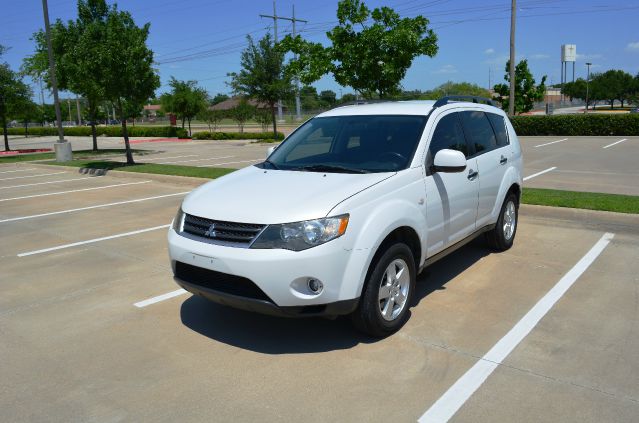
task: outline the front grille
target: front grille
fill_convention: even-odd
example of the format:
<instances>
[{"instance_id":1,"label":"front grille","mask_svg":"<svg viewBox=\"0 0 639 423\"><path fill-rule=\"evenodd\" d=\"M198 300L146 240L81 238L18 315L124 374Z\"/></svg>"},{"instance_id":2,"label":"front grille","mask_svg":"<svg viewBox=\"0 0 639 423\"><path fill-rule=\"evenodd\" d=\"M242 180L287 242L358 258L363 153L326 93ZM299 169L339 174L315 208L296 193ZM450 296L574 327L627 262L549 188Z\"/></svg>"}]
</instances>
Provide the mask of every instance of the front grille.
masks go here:
<instances>
[{"instance_id":1,"label":"front grille","mask_svg":"<svg viewBox=\"0 0 639 423\"><path fill-rule=\"evenodd\" d=\"M264 228L266 225L229 222L208 219L188 214L185 214L183 232L199 237L222 242L238 244L248 246Z\"/></svg>"},{"instance_id":2,"label":"front grille","mask_svg":"<svg viewBox=\"0 0 639 423\"><path fill-rule=\"evenodd\" d=\"M230 294L237 296L273 302L258 286L249 279L238 276L215 271L194 266L180 262L176 262L175 276L179 279L191 284L214 290L220 292Z\"/></svg>"}]
</instances>

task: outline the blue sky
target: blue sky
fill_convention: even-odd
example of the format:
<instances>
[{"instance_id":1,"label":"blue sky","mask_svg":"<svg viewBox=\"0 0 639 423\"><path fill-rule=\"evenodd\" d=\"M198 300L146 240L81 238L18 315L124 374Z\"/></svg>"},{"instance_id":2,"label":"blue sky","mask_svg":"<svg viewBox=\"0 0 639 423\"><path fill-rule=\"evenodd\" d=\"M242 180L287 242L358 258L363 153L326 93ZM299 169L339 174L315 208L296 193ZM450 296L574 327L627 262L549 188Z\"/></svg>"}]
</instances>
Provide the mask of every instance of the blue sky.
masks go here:
<instances>
[{"instance_id":1,"label":"blue sky","mask_svg":"<svg viewBox=\"0 0 639 423\"><path fill-rule=\"evenodd\" d=\"M218 92L229 93L226 73L239 70L239 59L247 33L258 39L272 27L272 20L258 17L260 13L272 15L272 0L122 0L117 2L120 9L130 11L138 24L151 23L149 45L154 51L163 86L158 91L163 92L170 77L196 80L213 95ZM639 73L639 0L614 1L598 0L518 0L517 58L528 58L530 67L537 80L543 75L548 75L549 82L560 82L560 44L576 44L578 55L576 70L577 76L585 76L587 60L593 63L592 72L610 69L622 69L633 74ZM493 84L502 81L509 48L510 0L369 0L365 2L371 8L383 5L392 7L403 16L423 15L428 18L439 39L439 53L434 58L422 57L415 60L402 84L405 89L427 90L447 81L469 81L488 87L490 68ZM41 0L0 0L0 43L12 48L4 57L15 70L19 67L23 58L33 52L32 33L43 26ZM299 23L298 29L305 38L315 41L326 41L325 32L334 25L337 0L277 0L278 15L289 16L294 3L298 18L309 20L307 24ZM76 0L49 0L51 21L59 18L64 20L76 18ZM319 90L326 89L347 93L353 90L338 85L328 76L314 84ZM291 33L291 22L280 21L279 34Z\"/></svg>"}]
</instances>

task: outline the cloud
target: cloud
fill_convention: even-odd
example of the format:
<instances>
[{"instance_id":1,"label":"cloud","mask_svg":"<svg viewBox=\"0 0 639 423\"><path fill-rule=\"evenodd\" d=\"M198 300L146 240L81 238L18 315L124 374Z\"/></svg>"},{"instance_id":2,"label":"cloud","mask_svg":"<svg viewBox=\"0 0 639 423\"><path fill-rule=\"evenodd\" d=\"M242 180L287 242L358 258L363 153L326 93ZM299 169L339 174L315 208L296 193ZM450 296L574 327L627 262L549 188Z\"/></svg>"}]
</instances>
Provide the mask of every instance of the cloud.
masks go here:
<instances>
[{"instance_id":1,"label":"cloud","mask_svg":"<svg viewBox=\"0 0 639 423\"><path fill-rule=\"evenodd\" d=\"M639 51L639 41L635 42L631 42L627 45L626 50L633 51Z\"/></svg>"},{"instance_id":2,"label":"cloud","mask_svg":"<svg viewBox=\"0 0 639 423\"><path fill-rule=\"evenodd\" d=\"M434 74L453 74L458 72L455 66L450 64L448 64L443 66L439 69L432 72Z\"/></svg>"},{"instance_id":3,"label":"cloud","mask_svg":"<svg viewBox=\"0 0 639 423\"><path fill-rule=\"evenodd\" d=\"M495 53L495 50L493 48L489 48L484 51L484 54L489 55L491 55Z\"/></svg>"},{"instance_id":4,"label":"cloud","mask_svg":"<svg viewBox=\"0 0 639 423\"><path fill-rule=\"evenodd\" d=\"M603 58L603 55L599 54L577 54L576 57L577 60L580 61L590 60L601 59Z\"/></svg>"},{"instance_id":5,"label":"cloud","mask_svg":"<svg viewBox=\"0 0 639 423\"><path fill-rule=\"evenodd\" d=\"M542 60L549 59L550 57L549 55L545 54L533 54L528 57L532 60Z\"/></svg>"}]
</instances>

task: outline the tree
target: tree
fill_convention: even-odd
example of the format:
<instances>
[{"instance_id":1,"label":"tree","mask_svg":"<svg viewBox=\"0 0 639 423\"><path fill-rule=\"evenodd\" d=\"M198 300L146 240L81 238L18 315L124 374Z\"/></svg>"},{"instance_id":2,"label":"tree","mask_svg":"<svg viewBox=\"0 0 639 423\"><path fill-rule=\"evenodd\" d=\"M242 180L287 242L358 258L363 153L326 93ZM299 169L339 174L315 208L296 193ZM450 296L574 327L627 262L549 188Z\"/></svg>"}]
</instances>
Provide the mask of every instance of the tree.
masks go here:
<instances>
[{"instance_id":1,"label":"tree","mask_svg":"<svg viewBox=\"0 0 639 423\"><path fill-rule=\"evenodd\" d=\"M202 120L208 124L209 131L215 131L218 125L224 117L224 111L220 110L212 110L208 107L204 108L198 115L198 119Z\"/></svg>"},{"instance_id":2,"label":"tree","mask_svg":"<svg viewBox=\"0 0 639 423\"><path fill-rule=\"evenodd\" d=\"M127 119L140 113L144 105L160 85L160 80L153 66L153 53L146 45L150 24L138 27L129 13L113 8L109 10L106 22L106 38L103 42L102 48L106 51L101 81L104 87L105 98L113 104L121 121L126 150L127 164L135 164L131 151L127 127Z\"/></svg>"},{"instance_id":3,"label":"tree","mask_svg":"<svg viewBox=\"0 0 639 423\"><path fill-rule=\"evenodd\" d=\"M351 103L356 101L357 100L357 96L356 95L351 93L346 93L348 94L344 94L340 99L340 103L342 104L347 103Z\"/></svg>"},{"instance_id":4,"label":"tree","mask_svg":"<svg viewBox=\"0 0 639 423\"><path fill-rule=\"evenodd\" d=\"M300 96L301 106L303 110L316 110L320 108L319 96L316 89L311 86L305 86L300 89Z\"/></svg>"},{"instance_id":5,"label":"tree","mask_svg":"<svg viewBox=\"0 0 639 423\"><path fill-rule=\"evenodd\" d=\"M86 99L89 122L92 128L93 150L98 151L96 125L99 104L105 96L103 80L106 67L105 62L108 56L117 53L104 48L108 36L107 27L107 20L110 14L118 13L115 6L108 6L104 0L78 0L78 19L70 20L65 24L59 19L51 28L53 52L56 63L56 75L59 89L70 91ZM47 45L44 31L41 30L32 36L36 43L36 53L24 59L23 70L30 75L44 80L49 88L50 84Z\"/></svg>"},{"instance_id":6,"label":"tree","mask_svg":"<svg viewBox=\"0 0 639 423\"><path fill-rule=\"evenodd\" d=\"M522 60L515 66L515 113L524 113L532 110L535 102L543 100L546 89L545 82L547 78L545 75L538 86L528 67L527 60ZM509 99L510 91L509 84L497 84L494 87L494 92L500 96L495 99L502 102L502 106L504 110L508 110ZM505 65L505 81L510 82L509 72L510 60Z\"/></svg>"},{"instance_id":7,"label":"tree","mask_svg":"<svg viewBox=\"0 0 639 423\"><path fill-rule=\"evenodd\" d=\"M490 91L475 84L467 82L461 82L457 83L450 81L448 81L431 90L424 93L415 93L419 99L438 99L442 97L454 95L465 95L489 98L491 97Z\"/></svg>"},{"instance_id":8,"label":"tree","mask_svg":"<svg viewBox=\"0 0 639 423\"><path fill-rule=\"evenodd\" d=\"M612 110L614 107L614 101L618 99L621 103L621 107L623 107L625 102L629 100L632 95L634 81L632 75L629 74L621 70L609 70L605 72L592 75L592 80L591 85L595 85L600 92L602 99L608 100Z\"/></svg>"},{"instance_id":9,"label":"tree","mask_svg":"<svg viewBox=\"0 0 639 423\"><path fill-rule=\"evenodd\" d=\"M256 108L248 103L246 99L242 99L237 106L229 110L231 118L237 122L238 126L239 132L243 132L244 124L254 116Z\"/></svg>"},{"instance_id":10,"label":"tree","mask_svg":"<svg viewBox=\"0 0 639 423\"><path fill-rule=\"evenodd\" d=\"M27 102L31 100L32 93L30 89L22 80L21 76L17 73L12 71L7 62L0 63L0 118L3 128L5 152L10 150L8 138L7 119L9 115L14 116L19 116L21 110ZM4 46L0 45L0 58L6 50Z\"/></svg>"},{"instance_id":11,"label":"tree","mask_svg":"<svg viewBox=\"0 0 639 423\"><path fill-rule=\"evenodd\" d=\"M271 36L269 32L256 45L250 36L246 37L250 45L242 52L241 61L242 70L238 73L230 73L231 80L230 85L236 93L243 94L268 105L271 110L271 117L275 139L277 135L277 125L275 113L275 105L280 100L285 100L291 97L293 92L290 76L284 74L284 53L275 47Z\"/></svg>"},{"instance_id":12,"label":"tree","mask_svg":"<svg viewBox=\"0 0 639 423\"><path fill-rule=\"evenodd\" d=\"M327 107L328 108L333 107L336 103L336 94L334 91L330 90L325 90L320 92L319 97L320 102L323 107Z\"/></svg>"},{"instance_id":13,"label":"tree","mask_svg":"<svg viewBox=\"0 0 639 423\"><path fill-rule=\"evenodd\" d=\"M202 88L198 87L196 81L180 81L172 76L169 84L173 90L169 93L165 93L160 98L163 110L168 113L169 112L176 114L178 118L182 120L182 128L184 128L185 120L188 122L189 134L191 136L191 120L196 116L207 108L208 104L207 100L208 96L207 92Z\"/></svg>"},{"instance_id":14,"label":"tree","mask_svg":"<svg viewBox=\"0 0 639 423\"><path fill-rule=\"evenodd\" d=\"M366 98L385 98L400 91L400 83L415 58L422 55L432 57L438 52L437 35L428 27L429 21L425 17L401 18L393 9L386 7L376 8L372 11L360 0L339 0L337 14L339 24L326 34L331 45L325 47L321 44L303 40L300 36L295 37L287 36L281 43L282 50L294 52L298 57L290 61L287 67L287 74L296 76L305 84L310 84L320 79L323 75L331 73L340 85L349 86L360 92Z\"/></svg>"},{"instance_id":15,"label":"tree","mask_svg":"<svg viewBox=\"0 0 639 423\"><path fill-rule=\"evenodd\" d=\"M25 131L25 137L28 137L28 126L29 122L39 120L40 116L40 109L38 105L31 100L31 95L25 97L21 97L19 100L14 103L9 111L10 116L14 119L23 123Z\"/></svg>"},{"instance_id":16,"label":"tree","mask_svg":"<svg viewBox=\"0 0 639 423\"><path fill-rule=\"evenodd\" d=\"M263 132L267 132L269 125L271 121L271 114L269 111L262 109L257 109L254 116L256 120L261 126Z\"/></svg>"}]
</instances>

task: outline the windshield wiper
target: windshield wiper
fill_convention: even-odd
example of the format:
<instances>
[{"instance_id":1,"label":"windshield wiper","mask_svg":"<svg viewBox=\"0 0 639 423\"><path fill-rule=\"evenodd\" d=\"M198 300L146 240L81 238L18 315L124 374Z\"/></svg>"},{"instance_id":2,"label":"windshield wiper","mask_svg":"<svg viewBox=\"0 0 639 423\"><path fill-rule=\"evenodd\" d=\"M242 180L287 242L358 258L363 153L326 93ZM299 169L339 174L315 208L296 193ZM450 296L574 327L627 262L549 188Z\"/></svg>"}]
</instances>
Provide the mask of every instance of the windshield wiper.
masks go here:
<instances>
[{"instance_id":1,"label":"windshield wiper","mask_svg":"<svg viewBox=\"0 0 639 423\"><path fill-rule=\"evenodd\" d=\"M274 163L268 159L267 159L262 163L266 163L270 165L276 170L280 170L280 168Z\"/></svg>"},{"instance_id":2,"label":"windshield wiper","mask_svg":"<svg viewBox=\"0 0 639 423\"><path fill-rule=\"evenodd\" d=\"M370 173L369 171L361 169L356 169L335 165L319 164L314 165L310 165L298 167L290 170L298 170L320 172L324 172L347 173L352 173L359 174Z\"/></svg>"}]
</instances>

